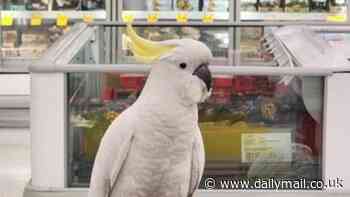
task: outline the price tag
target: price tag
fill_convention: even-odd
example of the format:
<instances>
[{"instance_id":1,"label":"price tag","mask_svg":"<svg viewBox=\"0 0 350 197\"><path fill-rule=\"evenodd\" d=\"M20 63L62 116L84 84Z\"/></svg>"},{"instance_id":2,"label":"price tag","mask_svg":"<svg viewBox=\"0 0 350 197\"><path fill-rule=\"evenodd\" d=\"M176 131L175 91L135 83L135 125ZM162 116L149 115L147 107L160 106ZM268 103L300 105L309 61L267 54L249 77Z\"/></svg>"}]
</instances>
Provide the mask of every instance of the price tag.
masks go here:
<instances>
[{"instance_id":1,"label":"price tag","mask_svg":"<svg viewBox=\"0 0 350 197\"><path fill-rule=\"evenodd\" d=\"M83 21L86 23L92 23L94 20L94 16L89 14L87 14L83 16Z\"/></svg>"},{"instance_id":2,"label":"price tag","mask_svg":"<svg viewBox=\"0 0 350 197\"><path fill-rule=\"evenodd\" d=\"M346 15L331 15L327 16L327 21L330 22L346 22L347 20L347 19Z\"/></svg>"},{"instance_id":3,"label":"price tag","mask_svg":"<svg viewBox=\"0 0 350 197\"><path fill-rule=\"evenodd\" d=\"M202 19L202 22L206 24L209 24L214 22L214 15L212 14L205 14Z\"/></svg>"},{"instance_id":4,"label":"price tag","mask_svg":"<svg viewBox=\"0 0 350 197\"><path fill-rule=\"evenodd\" d=\"M148 15L147 18L148 23L154 23L158 22L159 18L159 14L157 13L152 13Z\"/></svg>"},{"instance_id":5,"label":"price tag","mask_svg":"<svg viewBox=\"0 0 350 197\"><path fill-rule=\"evenodd\" d=\"M44 18L40 15L32 15L31 18L31 23L30 21L31 26L38 26L42 25L43 19Z\"/></svg>"},{"instance_id":6,"label":"price tag","mask_svg":"<svg viewBox=\"0 0 350 197\"><path fill-rule=\"evenodd\" d=\"M13 17L8 15L7 16L3 16L1 19L0 24L2 26L12 26L13 24Z\"/></svg>"},{"instance_id":7,"label":"price tag","mask_svg":"<svg viewBox=\"0 0 350 197\"><path fill-rule=\"evenodd\" d=\"M188 22L188 18L189 18L187 13L179 13L176 15L176 19L178 23L187 23Z\"/></svg>"},{"instance_id":8,"label":"price tag","mask_svg":"<svg viewBox=\"0 0 350 197\"><path fill-rule=\"evenodd\" d=\"M132 23L134 20L134 16L131 14L123 14L122 16L123 22L128 23Z\"/></svg>"},{"instance_id":9,"label":"price tag","mask_svg":"<svg viewBox=\"0 0 350 197\"><path fill-rule=\"evenodd\" d=\"M56 22L56 25L60 27L64 27L68 25L68 19L69 21L68 16L62 15L58 15Z\"/></svg>"},{"instance_id":10,"label":"price tag","mask_svg":"<svg viewBox=\"0 0 350 197\"><path fill-rule=\"evenodd\" d=\"M290 162L292 158L292 152L291 133L243 133L241 136L241 158L242 162L253 162L260 157L260 159L266 162L280 161L286 162Z\"/></svg>"}]
</instances>

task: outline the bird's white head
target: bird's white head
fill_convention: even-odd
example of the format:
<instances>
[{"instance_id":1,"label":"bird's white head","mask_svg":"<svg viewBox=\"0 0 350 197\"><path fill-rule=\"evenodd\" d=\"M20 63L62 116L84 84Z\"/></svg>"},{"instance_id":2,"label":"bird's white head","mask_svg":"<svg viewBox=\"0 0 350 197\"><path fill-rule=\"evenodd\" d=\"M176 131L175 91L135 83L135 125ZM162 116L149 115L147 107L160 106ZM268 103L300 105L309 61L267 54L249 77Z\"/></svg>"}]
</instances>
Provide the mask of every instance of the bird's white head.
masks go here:
<instances>
[{"instance_id":1,"label":"bird's white head","mask_svg":"<svg viewBox=\"0 0 350 197\"><path fill-rule=\"evenodd\" d=\"M157 42L152 41L139 37L130 24L127 27L128 45L137 60L143 63L151 63L152 67L152 70L148 80L149 89L156 88L160 90L163 88L168 94L175 93L171 96L178 96L182 102L188 105L198 104L198 103L202 102L210 96L212 85L212 75L208 67L212 56L210 49L204 43L191 39L180 39Z\"/></svg>"}]
</instances>

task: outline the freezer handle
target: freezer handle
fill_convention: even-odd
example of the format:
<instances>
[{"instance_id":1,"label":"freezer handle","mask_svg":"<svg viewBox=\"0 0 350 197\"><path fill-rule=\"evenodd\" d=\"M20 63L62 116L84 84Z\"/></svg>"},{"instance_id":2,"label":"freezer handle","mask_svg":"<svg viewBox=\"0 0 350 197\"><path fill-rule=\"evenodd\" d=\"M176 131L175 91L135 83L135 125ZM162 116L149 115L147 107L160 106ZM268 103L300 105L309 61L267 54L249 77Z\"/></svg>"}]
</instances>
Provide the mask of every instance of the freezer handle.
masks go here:
<instances>
[{"instance_id":1,"label":"freezer handle","mask_svg":"<svg viewBox=\"0 0 350 197\"><path fill-rule=\"evenodd\" d=\"M332 70L323 68L316 67L310 68L300 68L296 67L292 68L286 67L272 67L250 66L210 66L210 69L214 75L267 75L278 76L282 75L301 76L328 76L333 74ZM56 65L52 66L36 64L29 66L29 71L33 73L59 73L82 72L108 72L127 73L142 74L146 74L151 70L151 66L147 65L133 64L78 64Z\"/></svg>"}]
</instances>

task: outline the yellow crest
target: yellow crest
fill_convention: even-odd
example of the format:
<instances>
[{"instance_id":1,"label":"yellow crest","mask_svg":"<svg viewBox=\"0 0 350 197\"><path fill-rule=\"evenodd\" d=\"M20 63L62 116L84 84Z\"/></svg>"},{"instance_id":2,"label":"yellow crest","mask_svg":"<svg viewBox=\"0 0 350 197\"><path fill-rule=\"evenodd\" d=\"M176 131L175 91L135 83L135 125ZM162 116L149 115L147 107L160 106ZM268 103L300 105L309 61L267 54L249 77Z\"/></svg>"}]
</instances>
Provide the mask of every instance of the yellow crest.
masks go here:
<instances>
[{"instance_id":1,"label":"yellow crest","mask_svg":"<svg viewBox=\"0 0 350 197\"><path fill-rule=\"evenodd\" d=\"M162 44L158 42L152 41L142 38L139 36L137 34L130 23L128 23L127 28L127 41L128 47L132 52L137 60L144 63L149 63L153 62L157 60L162 56L172 51L177 46L173 45L168 45Z\"/></svg>"}]
</instances>

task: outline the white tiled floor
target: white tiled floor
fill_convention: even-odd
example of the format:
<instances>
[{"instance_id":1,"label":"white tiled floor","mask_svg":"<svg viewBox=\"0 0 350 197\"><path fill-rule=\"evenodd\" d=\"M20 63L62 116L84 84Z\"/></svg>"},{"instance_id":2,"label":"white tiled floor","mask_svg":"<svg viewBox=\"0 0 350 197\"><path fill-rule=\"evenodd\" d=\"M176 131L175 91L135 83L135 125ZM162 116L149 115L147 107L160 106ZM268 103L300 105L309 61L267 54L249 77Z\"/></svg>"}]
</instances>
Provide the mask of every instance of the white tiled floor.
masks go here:
<instances>
[{"instance_id":1,"label":"white tiled floor","mask_svg":"<svg viewBox=\"0 0 350 197\"><path fill-rule=\"evenodd\" d=\"M30 178L30 146L26 143L14 144L12 143L4 144L5 139L2 139L0 145L0 197L22 197L24 187ZM16 132L16 136L20 135ZM0 137L4 138L4 134L2 137L0 134ZM28 135L27 133L23 135ZM11 136L5 135L9 137Z\"/></svg>"}]
</instances>

